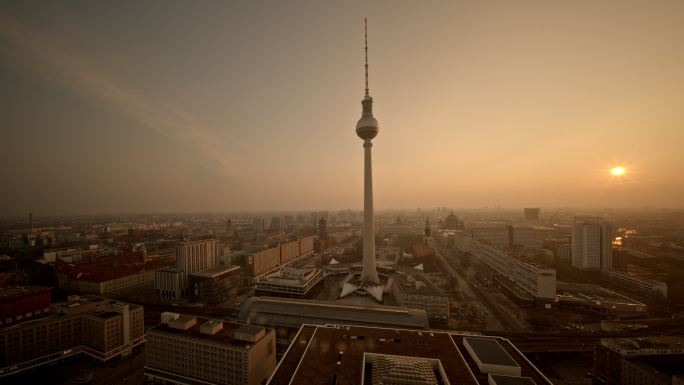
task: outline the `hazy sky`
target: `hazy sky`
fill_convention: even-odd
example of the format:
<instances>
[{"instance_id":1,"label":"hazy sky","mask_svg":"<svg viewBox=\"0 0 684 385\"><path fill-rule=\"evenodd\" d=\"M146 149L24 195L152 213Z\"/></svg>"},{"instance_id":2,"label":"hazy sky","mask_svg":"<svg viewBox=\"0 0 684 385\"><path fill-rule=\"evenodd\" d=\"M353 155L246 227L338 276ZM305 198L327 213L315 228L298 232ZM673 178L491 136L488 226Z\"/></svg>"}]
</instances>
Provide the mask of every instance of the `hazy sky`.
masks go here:
<instances>
[{"instance_id":1,"label":"hazy sky","mask_svg":"<svg viewBox=\"0 0 684 385\"><path fill-rule=\"evenodd\" d=\"M505 206L683 207L684 187L684 1L503 1L246 1L242 2L116 1L3 1L0 5L0 169L0 215L35 213L93 213L362 208L363 148L353 129L360 115L363 92L363 16L369 17L370 86L381 131L374 142L375 207L385 208ZM628 168L624 178L612 178L607 170L620 163Z\"/></svg>"}]
</instances>

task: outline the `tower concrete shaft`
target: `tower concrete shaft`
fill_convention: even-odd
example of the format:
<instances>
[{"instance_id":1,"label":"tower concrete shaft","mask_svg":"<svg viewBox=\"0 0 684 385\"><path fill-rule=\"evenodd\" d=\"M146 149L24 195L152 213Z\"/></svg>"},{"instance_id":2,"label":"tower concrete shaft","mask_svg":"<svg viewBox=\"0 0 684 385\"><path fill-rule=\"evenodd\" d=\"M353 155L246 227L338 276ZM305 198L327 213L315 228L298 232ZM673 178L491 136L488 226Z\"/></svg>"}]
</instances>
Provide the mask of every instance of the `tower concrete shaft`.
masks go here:
<instances>
[{"instance_id":1,"label":"tower concrete shaft","mask_svg":"<svg viewBox=\"0 0 684 385\"><path fill-rule=\"evenodd\" d=\"M361 275L362 280L378 284L380 283L376 268L375 257L374 213L373 202L372 167L372 143L370 139L365 139L363 144L364 150L364 216L363 239L363 267Z\"/></svg>"}]
</instances>

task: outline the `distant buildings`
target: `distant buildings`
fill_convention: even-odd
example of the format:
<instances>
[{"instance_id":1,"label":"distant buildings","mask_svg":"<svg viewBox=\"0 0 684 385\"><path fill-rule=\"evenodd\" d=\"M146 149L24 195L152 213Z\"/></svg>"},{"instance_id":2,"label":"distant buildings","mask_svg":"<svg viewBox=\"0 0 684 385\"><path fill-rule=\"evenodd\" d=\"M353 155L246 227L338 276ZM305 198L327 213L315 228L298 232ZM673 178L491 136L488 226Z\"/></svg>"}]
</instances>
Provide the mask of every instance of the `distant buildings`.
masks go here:
<instances>
[{"instance_id":1,"label":"distant buildings","mask_svg":"<svg viewBox=\"0 0 684 385\"><path fill-rule=\"evenodd\" d=\"M634 293L643 298L650 299L666 299L668 294L667 285L663 282L658 281L646 278L639 277L628 273L615 270L602 270L601 274L603 280L607 283L625 290Z\"/></svg>"},{"instance_id":2,"label":"distant buildings","mask_svg":"<svg viewBox=\"0 0 684 385\"><path fill-rule=\"evenodd\" d=\"M680 336L650 336L635 338L612 338L602 339L596 347L594 365L594 384L617 385L668 385L684 383L684 369L681 365L684 361L684 338Z\"/></svg>"},{"instance_id":3,"label":"distant buildings","mask_svg":"<svg viewBox=\"0 0 684 385\"><path fill-rule=\"evenodd\" d=\"M503 248L515 246L530 247L534 246L535 238L534 229L528 225L511 225L501 222L482 222L472 225L471 232L473 238L499 248Z\"/></svg>"},{"instance_id":4,"label":"distant buildings","mask_svg":"<svg viewBox=\"0 0 684 385\"><path fill-rule=\"evenodd\" d=\"M277 246L267 248L247 255L245 261L245 274L252 280L263 276L277 270L280 266L284 266L312 255L314 251L314 238L311 236L292 241L283 243Z\"/></svg>"},{"instance_id":5,"label":"distant buildings","mask_svg":"<svg viewBox=\"0 0 684 385\"><path fill-rule=\"evenodd\" d=\"M482 243L479 247L474 248L471 252L474 257L480 262L486 266L493 272L501 277L505 278L517 288L528 295L540 300L553 300L556 296L556 270L539 264L524 261L509 254L504 251Z\"/></svg>"},{"instance_id":6,"label":"distant buildings","mask_svg":"<svg viewBox=\"0 0 684 385\"><path fill-rule=\"evenodd\" d=\"M524 220L527 222L535 222L539 221L540 217L540 213L541 209L539 208L524 208Z\"/></svg>"},{"instance_id":7,"label":"distant buildings","mask_svg":"<svg viewBox=\"0 0 684 385\"><path fill-rule=\"evenodd\" d=\"M612 253L612 230L610 225L596 218L577 218L572 228L572 265L577 268L588 270L600 270L613 268Z\"/></svg>"},{"instance_id":8,"label":"distant buildings","mask_svg":"<svg viewBox=\"0 0 684 385\"><path fill-rule=\"evenodd\" d=\"M155 271L170 265L169 261L161 260L145 261L141 253L131 253L132 258L125 260L114 258L100 258L88 263L76 264L67 263L58 258L56 265L59 288L65 291L94 294L104 296L115 296L122 293L128 293L135 290L146 289L153 289L155 280Z\"/></svg>"},{"instance_id":9,"label":"distant buildings","mask_svg":"<svg viewBox=\"0 0 684 385\"><path fill-rule=\"evenodd\" d=\"M498 337L468 336L456 333L399 329L394 328L335 325L316 326L304 324L300 329L291 346L280 361L268 384L273 385L306 384L310 385L351 384L408 384L431 385L445 384L476 385L481 383L498 384L526 384L551 385L550 381L521 353L507 340ZM496 377L501 378L500 382L493 382Z\"/></svg>"},{"instance_id":10,"label":"distant buildings","mask_svg":"<svg viewBox=\"0 0 684 385\"><path fill-rule=\"evenodd\" d=\"M120 355L128 355L132 348L144 342L144 314L141 306L115 301L92 295L70 297L68 302L54 305L54 311L48 316L28 322L22 322L0 328L0 376L12 374L77 354L86 354L98 360L105 361Z\"/></svg>"},{"instance_id":11,"label":"distant buildings","mask_svg":"<svg viewBox=\"0 0 684 385\"><path fill-rule=\"evenodd\" d=\"M509 229L507 224L502 222L482 222L472 225L471 230L472 238L486 243L493 246L501 248L508 247L510 243Z\"/></svg>"},{"instance_id":12,"label":"distant buildings","mask_svg":"<svg viewBox=\"0 0 684 385\"><path fill-rule=\"evenodd\" d=\"M175 383L194 384L259 385L266 382L276 365L275 330L266 328L247 325L240 326L216 320L210 320L173 313L162 313L162 323L149 330L147 334L145 375L150 379Z\"/></svg>"}]
</instances>

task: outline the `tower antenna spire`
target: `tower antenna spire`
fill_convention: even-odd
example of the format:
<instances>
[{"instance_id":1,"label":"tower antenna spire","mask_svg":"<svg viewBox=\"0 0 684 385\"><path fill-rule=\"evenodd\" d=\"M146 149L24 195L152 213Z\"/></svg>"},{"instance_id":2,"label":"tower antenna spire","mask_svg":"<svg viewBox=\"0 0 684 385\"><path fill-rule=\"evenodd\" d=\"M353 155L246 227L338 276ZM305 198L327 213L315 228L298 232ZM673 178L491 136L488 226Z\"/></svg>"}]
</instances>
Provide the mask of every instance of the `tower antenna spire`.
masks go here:
<instances>
[{"instance_id":1,"label":"tower antenna spire","mask_svg":"<svg viewBox=\"0 0 684 385\"><path fill-rule=\"evenodd\" d=\"M368 75L368 49L367 28L367 18L364 18L364 22L365 42L365 97L369 97Z\"/></svg>"}]
</instances>

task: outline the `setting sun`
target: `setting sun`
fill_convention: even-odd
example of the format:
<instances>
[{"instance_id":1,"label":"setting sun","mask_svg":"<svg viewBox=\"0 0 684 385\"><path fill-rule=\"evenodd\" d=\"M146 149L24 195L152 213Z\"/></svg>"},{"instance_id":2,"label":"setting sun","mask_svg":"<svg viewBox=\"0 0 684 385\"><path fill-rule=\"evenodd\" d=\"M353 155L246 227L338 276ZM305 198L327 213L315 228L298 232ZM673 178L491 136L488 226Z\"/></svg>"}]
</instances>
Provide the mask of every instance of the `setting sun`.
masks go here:
<instances>
[{"instance_id":1,"label":"setting sun","mask_svg":"<svg viewBox=\"0 0 684 385\"><path fill-rule=\"evenodd\" d=\"M616 176L620 176L624 175L626 170L625 169L624 167L619 166L617 167L613 167L610 171L612 175Z\"/></svg>"}]
</instances>

